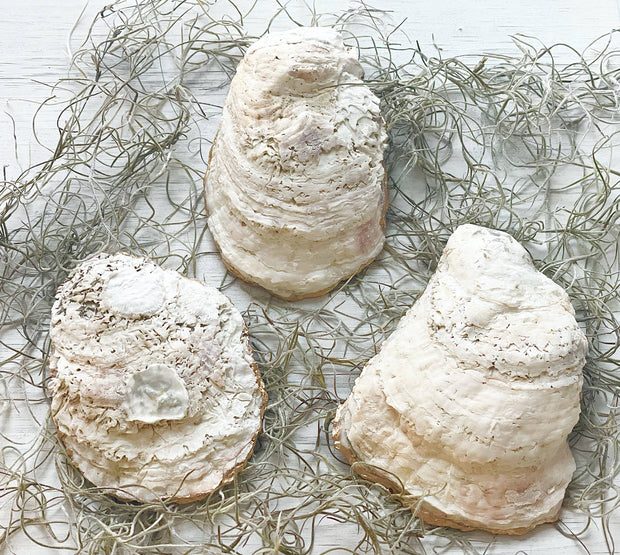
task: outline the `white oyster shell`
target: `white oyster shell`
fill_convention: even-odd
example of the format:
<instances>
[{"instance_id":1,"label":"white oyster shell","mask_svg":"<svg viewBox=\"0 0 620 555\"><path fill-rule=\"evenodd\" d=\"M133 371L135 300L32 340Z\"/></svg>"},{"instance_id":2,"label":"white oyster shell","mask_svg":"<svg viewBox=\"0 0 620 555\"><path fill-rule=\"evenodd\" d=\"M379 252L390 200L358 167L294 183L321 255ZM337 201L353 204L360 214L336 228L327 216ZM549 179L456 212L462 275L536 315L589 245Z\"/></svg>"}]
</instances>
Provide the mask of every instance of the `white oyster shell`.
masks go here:
<instances>
[{"instance_id":1,"label":"white oyster shell","mask_svg":"<svg viewBox=\"0 0 620 555\"><path fill-rule=\"evenodd\" d=\"M511 534L524 533L538 524L555 520L575 467L566 439L579 418L582 375L587 345L566 292L535 269L527 252L508 234L466 224L454 232L424 293L406 314L377 355L367 363L346 402L339 407L334 426L334 441L350 462L361 461L361 474L392 487L400 480L420 517L433 524Z\"/></svg>"},{"instance_id":2,"label":"white oyster shell","mask_svg":"<svg viewBox=\"0 0 620 555\"><path fill-rule=\"evenodd\" d=\"M97 486L115 489L117 498L147 501L163 498L184 502L203 497L230 480L246 463L261 427L266 398L262 381L255 365L242 317L229 300L214 288L140 258L119 254L98 256L82 263L59 289L51 317L50 389L52 413L59 435L74 464Z\"/></svg>"},{"instance_id":3,"label":"white oyster shell","mask_svg":"<svg viewBox=\"0 0 620 555\"><path fill-rule=\"evenodd\" d=\"M209 228L227 266L236 274L286 299L295 299L322 294L372 261L382 248L384 241L384 218L387 198L383 162L386 137L378 99L362 81L363 71L358 61L334 29L313 27L270 34L253 44L238 67L223 109L221 124L211 151L205 186Z\"/></svg>"}]
</instances>

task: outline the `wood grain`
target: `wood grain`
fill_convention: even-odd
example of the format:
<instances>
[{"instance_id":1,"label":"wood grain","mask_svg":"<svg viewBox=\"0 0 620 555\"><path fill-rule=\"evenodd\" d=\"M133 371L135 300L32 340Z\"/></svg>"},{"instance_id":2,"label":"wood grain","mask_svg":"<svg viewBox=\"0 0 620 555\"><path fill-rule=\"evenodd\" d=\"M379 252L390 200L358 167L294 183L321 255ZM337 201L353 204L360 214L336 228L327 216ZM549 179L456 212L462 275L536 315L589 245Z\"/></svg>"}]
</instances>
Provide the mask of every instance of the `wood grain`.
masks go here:
<instances>
[{"instance_id":1,"label":"wood grain","mask_svg":"<svg viewBox=\"0 0 620 555\"><path fill-rule=\"evenodd\" d=\"M0 161L10 180L31 164L44 160L58 138L55 109L44 111L33 130L32 118L41 101L56 95L52 86L67 74L71 49L77 45L85 26L106 3L101 1L67 0L55 3L48 0L0 0L0 157ZM428 2L403 0L383 0L381 8L390 9L393 22L405 21L402 27L412 40L418 40L426 52L438 48L443 56L484 52L513 53L518 50L510 36L520 34L538 37L544 43L566 42L581 50L596 38L620 24L619 3L614 0L592 0L588 2L553 0L525 0L506 2L495 0L433 0ZM557 554L569 555L587 553L575 541L562 537L550 524L520 538L497 538L486 552L490 555L525 553L532 555ZM317 553L328 547L344 547L347 539L338 525L326 522L321 530ZM25 537L17 535L9 544L0 545L0 553L34 554L52 552L36 546ZM10 432L26 439L32 431L32 420L18 415L0 422L0 433ZM591 554L608 553L601 531L593 524L584 540ZM333 11L349 6L344 0L316 1L316 11ZM575 532L584 526L583 516L564 514L565 521ZM214 277L221 276L222 266L214 255L212 265L204 271ZM248 24L257 29L264 27L265 21L258 14L248 19ZM620 543L620 521L616 516L611 524L612 532ZM480 540L482 549L491 538L483 534L471 534L472 538ZM0 524L8 522L8 509L0 504ZM69 35L81 13L82 21L72 41ZM266 2L260 2L260 13L270 13ZM300 1L292 5L292 10L305 10ZM57 553L74 553L74 548L53 550ZM461 553L460 548L450 548L440 553ZM240 293L235 302L249 296ZM44 409L44 400L37 402Z\"/></svg>"}]
</instances>

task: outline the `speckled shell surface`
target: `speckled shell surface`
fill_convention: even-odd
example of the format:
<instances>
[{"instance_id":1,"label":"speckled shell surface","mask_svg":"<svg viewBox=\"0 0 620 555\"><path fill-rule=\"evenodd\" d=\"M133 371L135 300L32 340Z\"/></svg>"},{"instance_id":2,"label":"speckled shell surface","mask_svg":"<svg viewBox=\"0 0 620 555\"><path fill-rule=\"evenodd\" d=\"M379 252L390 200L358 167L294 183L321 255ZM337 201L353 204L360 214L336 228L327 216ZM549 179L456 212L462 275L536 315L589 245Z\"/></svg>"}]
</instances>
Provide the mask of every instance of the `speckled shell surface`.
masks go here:
<instances>
[{"instance_id":1,"label":"speckled shell surface","mask_svg":"<svg viewBox=\"0 0 620 555\"><path fill-rule=\"evenodd\" d=\"M217 289L141 258L119 254L95 256L78 266L59 290L52 310L50 372L51 410L59 435L73 463L95 486L120 489L111 491L117 498L147 502L162 498L185 502L202 498L230 480L245 465L261 427L266 397L240 313Z\"/></svg>"},{"instance_id":2,"label":"speckled shell surface","mask_svg":"<svg viewBox=\"0 0 620 555\"><path fill-rule=\"evenodd\" d=\"M346 402L339 407L334 426L334 441L351 463L359 461L362 475L394 488L399 479L419 516L429 523L463 529L481 529L495 533L518 534L557 518L566 488L576 467L566 439L579 418L582 372L588 343L576 320L567 292L535 269L527 252L509 234L466 224L455 230L427 287L377 354L367 363Z\"/></svg>"},{"instance_id":3,"label":"speckled shell surface","mask_svg":"<svg viewBox=\"0 0 620 555\"><path fill-rule=\"evenodd\" d=\"M205 190L209 228L225 263L235 274L286 299L297 299L322 294L372 261L381 250L384 242L384 218L387 200L383 162L386 137L378 99L362 81L363 71L353 52L344 46L342 38L334 29L314 27L269 34L252 45L239 65L224 105L220 127L211 151L209 165L205 178Z\"/></svg>"}]
</instances>

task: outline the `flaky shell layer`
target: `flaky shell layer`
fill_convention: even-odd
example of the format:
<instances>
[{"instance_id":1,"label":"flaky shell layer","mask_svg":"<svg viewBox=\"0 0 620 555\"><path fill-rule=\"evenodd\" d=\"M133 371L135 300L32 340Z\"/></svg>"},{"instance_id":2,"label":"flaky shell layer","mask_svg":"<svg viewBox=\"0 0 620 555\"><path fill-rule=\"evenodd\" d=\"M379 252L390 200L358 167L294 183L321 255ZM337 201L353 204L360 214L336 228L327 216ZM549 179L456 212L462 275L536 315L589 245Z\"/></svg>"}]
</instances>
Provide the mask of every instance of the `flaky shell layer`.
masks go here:
<instances>
[{"instance_id":1,"label":"flaky shell layer","mask_svg":"<svg viewBox=\"0 0 620 555\"><path fill-rule=\"evenodd\" d=\"M587 345L566 292L535 269L527 252L508 234L466 224L454 232L424 293L406 314L378 354L368 362L346 402L339 407L334 426L335 443L351 463L360 462L359 471L366 476L408 494L419 516L430 524L510 534L524 533L540 523L555 521L575 466L566 438L579 418L582 374Z\"/></svg>"},{"instance_id":2,"label":"flaky shell layer","mask_svg":"<svg viewBox=\"0 0 620 555\"><path fill-rule=\"evenodd\" d=\"M269 34L252 45L239 65L224 105L220 127L211 151L205 186L209 228L227 266L236 274L286 299L295 299L322 294L369 263L380 251L384 242L384 217L386 206L385 170L382 163L386 136L377 98L362 81L363 71L358 61L334 29L313 27Z\"/></svg>"},{"instance_id":3,"label":"flaky shell layer","mask_svg":"<svg viewBox=\"0 0 620 555\"><path fill-rule=\"evenodd\" d=\"M200 499L231 479L245 465L261 427L266 397L240 313L224 295L214 288L143 259L120 254L97 256L80 264L58 291L51 318L50 394L53 419L71 460L94 485L110 490L117 498L147 502L162 498L182 502Z\"/></svg>"}]
</instances>

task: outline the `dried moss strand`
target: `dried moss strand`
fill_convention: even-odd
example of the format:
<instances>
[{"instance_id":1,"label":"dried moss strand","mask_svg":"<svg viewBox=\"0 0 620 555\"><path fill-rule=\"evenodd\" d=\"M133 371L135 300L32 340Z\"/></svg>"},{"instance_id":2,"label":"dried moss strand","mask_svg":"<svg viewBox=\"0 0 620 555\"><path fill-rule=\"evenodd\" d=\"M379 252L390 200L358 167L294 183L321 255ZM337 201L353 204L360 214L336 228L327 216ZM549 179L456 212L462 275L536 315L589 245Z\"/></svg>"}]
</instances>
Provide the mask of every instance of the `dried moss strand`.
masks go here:
<instances>
[{"instance_id":1,"label":"dried moss strand","mask_svg":"<svg viewBox=\"0 0 620 555\"><path fill-rule=\"evenodd\" d=\"M304 17L280 2L266 25L333 24L359 53L370 85L380 98L391 141L386 161L391 197L386 248L376 263L323 299L296 304L258 300L246 307L245 317L270 397L264 432L243 474L204 502L181 506L164 502L136 505L117 502L110 493L91 486L69 463L48 426L45 390L49 310L56 288L80 259L104 250L151 256L162 264L198 276L215 252L206 232L200 176L213 134L205 133L204 121L219 114L221 98L240 58L256 36L245 28L258 3L243 9L230 2L115 2L99 12L73 56L72 76L57 83L40 111L58 110L58 141L47 160L26 170L0 192L0 244L4 263L0 276L3 359L0 368L8 399L2 405L4 415L27 414L40 431L35 437L19 440L7 432L0 458L1 503L11 508L11 520L0 530L0 545L9 545L20 532L37 545L74 546L77 553L287 553L334 552L321 544L320 526L335 523L352 538L348 553L429 553L439 546L477 554L487 549L460 532L424 526L399 500L404 498L354 476L332 447L328 432L337 405L348 395L354 378L424 288L448 236L457 225L470 222L507 230L530 249L539 268L568 290L591 344L585 379L581 419L570 440L579 466L566 502L600 524L609 548L614 547L609 522L618 518L620 457L618 375L619 208L618 171L609 164L611 149L617 148L620 74L615 32L601 38L581 54L567 45L545 46L528 37L514 38L520 54L446 58L421 51L385 13L361 1L342 14L322 14L310 7ZM562 524L559 531L584 546L586 529L568 534ZM237 284L224 272L223 289L236 290ZM49 483L49 467L53 456L58 482ZM569 63L557 64L559 52Z\"/></svg>"}]
</instances>

